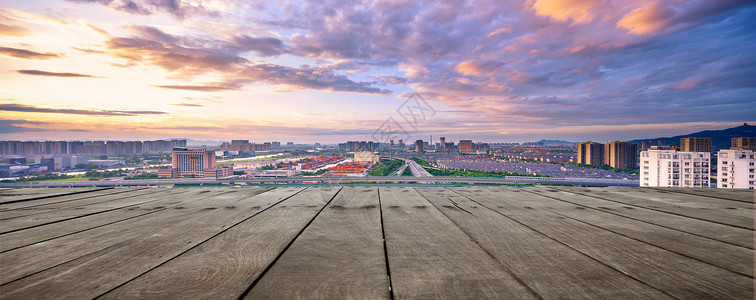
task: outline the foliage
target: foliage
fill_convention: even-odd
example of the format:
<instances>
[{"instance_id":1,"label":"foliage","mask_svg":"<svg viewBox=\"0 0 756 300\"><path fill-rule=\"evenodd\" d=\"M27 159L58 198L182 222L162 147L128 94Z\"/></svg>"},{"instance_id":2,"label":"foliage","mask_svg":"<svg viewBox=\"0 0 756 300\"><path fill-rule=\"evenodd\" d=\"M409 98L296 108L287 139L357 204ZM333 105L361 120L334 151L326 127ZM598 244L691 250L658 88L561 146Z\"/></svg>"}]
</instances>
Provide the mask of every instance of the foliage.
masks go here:
<instances>
[{"instance_id":1,"label":"foliage","mask_svg":"<svg viewBox=\"0 0 756 300\"><path fill-rule=\"evenodd\" d=\"M258 169L260 170L272 170L276 168L276 166L272 165L265 165L267 166L263 166Z\"/></svg>"},{"instance_id":2,"label":"foliage","mask_svg":"<svg viewBox=\"0 0 756 300\"><path fill-rule=\"evenodd\" d=\"M145 173L141 174L132 176L128 176L123 179L127 180L144 179L157 179L159 178L157 173Z\"/></svg>"},{"instance_id":3,"label":"foliage","mask_svg":"<svg viewBox=\"0 0 756 300\"><path fill-rule=\"evenodd\" d=\"M96 178L120 177L125 171L121 169L116 170L96 171L87 171L84 175L85 177Z\"/></svg>"},{"instance_id":4,"label":"foliage","mask_svg":"<svg viewBox=\"0 0 756 300\"><path fill-rule=\"evenodd\" d=\"M233 171L233 175L244 175L247 173L244 171Z\"/></svg>"},{"instance_id":5,"label":"foliage","mask_svg":"<svg viewBox=\"0 0 756 300\"><path fill-rule=\"evenodd\" d=\"M329 171L328 169L321 169L315 172L306 172L306 171L301 173L301 175L306 176L316 176L321 175Z\"/></svg>"},{"instance_id":6,"label":"foliage","mask_svg":"<svg viewBox=\"0 0 756 300\"><path fill-rule=\"evenodd\" d=\"M401 175L402 176L413 176L411 169L412 168L407 167L407 169L406 167Z\"/></svg>"},{"instance_id":7,"label":"foliage","mask_svg":"<svg viewBox=\"0 0 756 300\"><path fill-rule=\"evenodd\" d=\"M428 167L424 167L424 169L434 176L441 176L464 177L495 177L502 178L506 176L518 176L541 177L547 177L545 176L536 175L528 174L524 174L505 172L481 171L470 170L452 169L444 169Z\"/></svg>"},{"instance_id":8,"label":"foliage","mask_svg":"<svg viewBox=\"0 0 756 300\"><path fill-rule=\"evenodd\" d=\"M388 176L397 171L404 163L403 161L399 160L390 160L392 161L385 162L377 165L373 167L371 171L366 175L370 176Z\"/></svg>"},{"instance_id":9,"label":"foliage","mask_svg":"<svg viewBox=\"0 0 756 300\"><path fill-rule=\"evenodd\" d=\"M53 174L49 173L51 174L41 174L30 176L23 176L13 181L18 182L40 181L67 179L74 178L75 176L68 175L62 174Z\"/></svg>"},{"instance_id":10,"label":"foliage","mask_svg":"<svg viewBox=\"0 0 756 300\"><path fill-rule=\"evenodd\" d=\"M101 155L97 157L99 160L107 160L108 158L108 156L106 155Z\"/></svg>"}]
</instances>

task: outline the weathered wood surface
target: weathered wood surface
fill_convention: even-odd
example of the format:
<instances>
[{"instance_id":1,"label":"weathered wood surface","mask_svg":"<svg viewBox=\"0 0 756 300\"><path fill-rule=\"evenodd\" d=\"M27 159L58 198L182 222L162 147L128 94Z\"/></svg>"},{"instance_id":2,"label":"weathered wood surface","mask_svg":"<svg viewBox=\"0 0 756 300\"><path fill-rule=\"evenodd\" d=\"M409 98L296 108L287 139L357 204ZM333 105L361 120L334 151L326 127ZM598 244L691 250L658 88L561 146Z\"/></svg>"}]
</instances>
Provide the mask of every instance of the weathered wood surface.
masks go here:
<instances>
[{"instance_id":1,"label":"weathered wood surface","mask_svg":"<svg viewBox=\"0 0 756 300\"><path fill-rule=\"evenodd\" d=\"M77 198L67 200L63 200L41 204L37 204L20 208L10 209L0 211L0 221L24 217L35 218L39 215L50 212L53 214L65 214L65 210L80 210L87 207L96 204L104 203L111 204L113 200L137 197L143 195L154 195L159 196L158 192L145 189L124 190L107 193L93 192L98 194L93 195L90 193L83 195L72 195ZM71 196L58 197L43 199L48 200L73 197ZM167 188L161 191L166 192ZM8 206L14 205L10 203ZM6 205L0 205L1 207Z\"/></svg>"},{"instance_id":2,"label":"weathered wood surface","mask_svg":"<svg viewBox=\"0 0 756 300\"><path fill-rule=\"evenodd\" d=\"M332 197L339 189L326 188L322 190L313 188L302 191L297 190L290 190L269 200L271 207L189 251L105 294L102 298L142 298L146 297L183 299L191 298L237 299L272 262Z\"/></svg>"},{"instance_id":3,"label":"weathered wood surface","mask_svg":"<svg viewBox=\"0 0 756 300\"><path fill-rule=\"evenodd\" d=\"M468 189L460 189L460 193L475 202L494 210L536 230L582 253L618 270L675 298L693 298L700 299L753 297L753 279L697 260L619 235L615 233L561 216L545 210L539 210L521 203L522 199L528 201L536 196L530 193L518 192L505 188L498 188L475 192Z\"/></svg>"},{"instance_id":4,"label":"weathered wood surface","mask_svg":"<svg viewBox=\"0 0 756 300\"><path fill-rule=\"evenodd\" d=\"M101 250L3 285L3 294L12 298L31 297L38 294L51 295L60 298L93 298L124 283L188 250L214 236L225 228L243 220L279 199L275 196L271 197L265 193L250 198L247 190L231 190L231 193L213 196L212 202L206 203L202 213L195 213L195 217L173 224L162 224L159 229L149 234L145 234ZM293 192L283 189L271 192L276 194ZM163 214L176 210L164 210ZM80 280L86 276L89 280ZM151 215L153 219L158 219Z\"/></svg>"},{"instance_id":5,"label":"weathered wood surface","mask_svg":"<svg viewBox=\"0 0 756 300\"><path fill-rule=\"evenodd\" d=\"M412 188L379 188L392 288L395 299L415 299L419 298L438 299L498 299L535 298L535 294L519 282L453 223Z\"/></svg>"},{"instance_id":6,"label":"weathered wood surface","mask_svg":"<svg viewBox=\"0 0 756 300\"><path fill-rule=\"evenodd\" d=\"M599 227L630 238L634 239L720 267L751 277L754 277L754 250L719 242L715 240L632 219L619 216L586 206L576 205L563 201L545 189L531 189L520 190L543 196L539 198L525 198L519 200L521 204L540 209L544 209L566 217Z\"/></svg>"},{"instance_id":7,"label":"weathered wood surface","mask_svg":"<svg viewBox=\"0 0 756 300\"><path fill-rule=\"evenodd\" d=\"M105 190L110 190L113 188L38 188L25 188L21 189L7 189L0 192L0 204L6 204L22 202L48 198L51 197L56 197L68 195L84 194L96 191Z\"/></svg>"},{"instance_id":8,"label":"weathered wood surface","mask_svg":"<svg viewBox=\"0 0 756 300\"><path fill-rule=\"evenodd\" d=\"M130 188L128 189L101 189L93 190L71 194L57 195L50 195L44 198L33 200L29 200L6 203L0 203L0 213L7 211L18 210L32 210L36 208L51 204L66 202L99 197L105 195L117 194L143 190L142 188ZM75 191L78 189L67 189L70 190Z\"/></svg>"},{"instance_id":9,"label":"weathered wood surface","mask_svg":"<svg viewBox=\"0 0 756 300\"><path fill-rule=\"evenodd\" d=\"M167 190L157 191L158 192L145 191L134 193L129 193L126 197L120 194L103 196L110 199L104 202L95 200L96 198L88 199L90 203L84 204L80 206L70 202L59 204L59 208L23 215L24 211L11 211L3 212L2 215L8 214L9 216L4 219L0 219L0 234L8 233L21 230L78 218L89 216L119 209L132 207L140 205L145 205L160 199L161 193L167 192Z\"/></svg>"},{"instance_id":10,"label":"weathered wood surface","mask_svg":"<svg viewBox=\"0 0 756 300\"><path fill-rule=\"evenodd\" d=\"M666 299L671 297L663 293L589 257L551 238L494 211L484 207L447 189L431 188L415 188L439 210L450 219L506 268L543 299L567 298L572 299L634 299L643 298Z\"/></svg>"},{"instance_id":11,"label":"weathered wood surface","mask_svg":"<svg viewBox=\"0 0 756 300\"><path fill-rule=\"evenodd\" d=\"M756 190L740 189L728 189L706 188L695 189L685 188L642 188L645 189L649 189L658 191L664 193L670 192L682 194L699 195L718 199L727 200L739 201L752 203L756 202Z\"/></svg>"},{"instance_id":12,"label":"weathered wood surface","mask_svg":"<svg viewBox=\"0 0 756 300\"><path fill-rule=\"evenodd\" d=\"M566 190L555 189L549 186L545 191L554 191L556 197L563 201L596 209L609 213L653 224L688 233L747 248L752 250L754 246L754 234L752 230L745 229L716 223L712 223L682 216L636 206L631 206L594 197L589 197Z\"/></svg>"},{"instance_id":13,"label":"weathered wood surface","mask_svg":"<svg viewBox=\"0 0 756 300\"><path fill-rule=\"evenodd\" d=\"M208 210L203 209L215 206L210 203L206 203L203 200L234 192L220 189L209 190L178 190L179 197L167 197L162 200L167 203L148 206L134 207L135 210L146 212L153 210L163 209L158 217L152 214L132 219L129 223L123 222L97 228L81 233L65 236L49 241L30 245L26 247L6 252L0 254L0 263L3 267L0 276L0 284L4 284L49 268L82 258L87 255L118 244L128 243L136 238L155 233L172 224L190 221L194 218L203 216Z\"/></svg>"},{"instance_id":14,"label":"weathered wood surface","mask_svg":"<svg viewBox=\"0 0 756 300\"><path fill-rule=\"evenodd\" d=\"M450 298L499 299L522 298L618 299L633 298L753 299L754 231L744 225L751 202L745 200L741 191L698 190L672 191L643 188L491 187L374 187L340 187L218 188L187 188L122 191L110 189L63 196L65 189L44 191L49 197L0 205L0 219L7 222L42 217L38 224L0 235L0 299L33 298L212 298L296 298L363 299ZM1 190L19 199L28 199L21 190ZM31 214L17 215L5 213L25 210ZM95 214L77 215L76 211L89 211Z\"/></svg>"},{"instance_id":15,"label":"weathered wood surface","mask_svg":"<svg viewBox=\"0 0 756 300\"><path fill-rule=\"evenodd\" d=\"M389 299L389 289L382 237L377 187L345 187L291 246L251 290L245 299Z\"/></svg>"},{"instance_id":16,"label":"weathered wood surface","mask_svg":"<svg viewBox=\"0 0 756 300\"><path fill-rule=\"evenodd\" d=\"M691 218L703 220L721 224L728 225L750 230L754 229L753 217L734 215L721 210L705 209L698 208L686 205L672 204L668 200L664 201L655 200L653 195L646 195L630 191L622 193L614 193L605 191L600 189L580 190L573 188L557 187L556 189L578 194L589 197L594 197L600 199L663 212Z\"/></svg>"}]
</instances>

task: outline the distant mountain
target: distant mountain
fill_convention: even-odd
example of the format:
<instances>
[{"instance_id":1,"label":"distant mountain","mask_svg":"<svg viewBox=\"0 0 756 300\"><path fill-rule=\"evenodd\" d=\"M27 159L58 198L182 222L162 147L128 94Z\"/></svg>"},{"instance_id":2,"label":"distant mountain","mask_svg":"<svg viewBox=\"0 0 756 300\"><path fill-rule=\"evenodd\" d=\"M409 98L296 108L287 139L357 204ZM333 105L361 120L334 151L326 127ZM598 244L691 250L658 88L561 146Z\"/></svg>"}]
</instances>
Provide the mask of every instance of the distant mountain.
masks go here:
<instances>
[{"instance_id":1,"label":"distant mountain","mask_svg":"<svg viewBox=\"0 0 756 300\"><path fill-rule=\"evenodd\" d=\"M579 143L559 140L541 140L537 142L538 144L547 145L575 145Z\"/></svg>"},{"instance_id":2,"label":"distant mountain","mask_svg":"<svg viewBox=\"0 0 756 300\"><path fill-rule=\"evenodd\" d=\"M643 141L655 141L662 140L666 146L680 146L680 139L687 137L708 137L712 139L712 149L730 149L731 138L740 137L756 137L756 126L745 123L741 126L720 130L709 130L683 135L671 137L665 137L646 139L640 139L629 141L627 142L640 144Z\"/></svg>"}]
</instances>

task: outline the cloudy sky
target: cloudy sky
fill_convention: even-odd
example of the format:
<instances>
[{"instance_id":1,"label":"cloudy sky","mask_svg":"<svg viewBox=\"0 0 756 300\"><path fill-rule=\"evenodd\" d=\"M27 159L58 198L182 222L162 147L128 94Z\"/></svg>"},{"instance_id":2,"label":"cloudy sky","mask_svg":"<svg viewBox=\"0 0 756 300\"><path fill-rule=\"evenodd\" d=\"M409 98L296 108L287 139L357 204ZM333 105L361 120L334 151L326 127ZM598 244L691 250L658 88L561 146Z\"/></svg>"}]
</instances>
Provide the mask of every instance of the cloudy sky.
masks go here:
<instances>
[{"instance_id":1,"label":"cloudy sky","mask_svg":"<svg viewBox=\"0 0 756 300\"><path fill-rule=\"evenodd\" d=\"M24 1L0 0L0 139L150 139L179 137L221 141L240 137L254 141L336 142L394 137L409 140L446 136L448 140L471 139L492 142L523 142L547 138L604 141L682 134L702 130L727 128L756 120L756 4L746 0L577 0L479 1L327 0L309 1L175 0L116 0Z\"/></svg>"}]
</instances>

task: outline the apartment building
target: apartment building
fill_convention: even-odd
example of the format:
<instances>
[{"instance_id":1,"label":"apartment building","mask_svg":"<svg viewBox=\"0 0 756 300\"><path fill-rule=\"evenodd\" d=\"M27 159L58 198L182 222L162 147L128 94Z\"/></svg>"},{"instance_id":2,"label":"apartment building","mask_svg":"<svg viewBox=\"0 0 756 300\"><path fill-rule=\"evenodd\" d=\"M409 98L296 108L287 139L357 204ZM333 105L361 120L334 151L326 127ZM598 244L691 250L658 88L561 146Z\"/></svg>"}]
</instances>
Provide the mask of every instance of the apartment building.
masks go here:
<instances>
[{"instance_id":1,"label":"apartment building","mask_svg":"<svg viewBox=\"0 0 756 300\"><path fill-rule=\"evenodd\" d=\"M711 154L708 152L685 152L660 148L653 145L649 150L640 152L640 186L661 187L689 187L708 188L710 185L710 170Z\"/></svg>"},{"instance_id":2,"label":"apartment building","mask_svg":"<svg viewBox=\"0 0 756 300\"><path fill-rule=\"evenodd\" d=\"M731 149L727 150L719 150L718 155L717 180L717 188L723 188L752 189L756 186L754 183L755 181L756 159L752 150Z\"/></svg>"}]
</instances>

